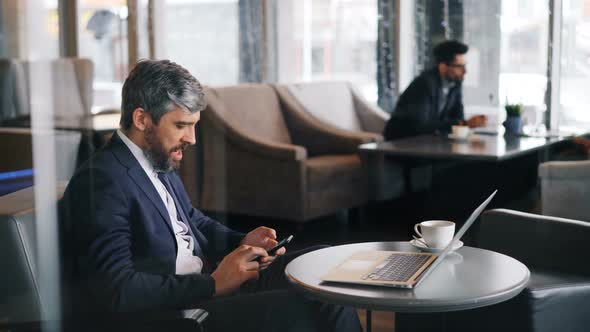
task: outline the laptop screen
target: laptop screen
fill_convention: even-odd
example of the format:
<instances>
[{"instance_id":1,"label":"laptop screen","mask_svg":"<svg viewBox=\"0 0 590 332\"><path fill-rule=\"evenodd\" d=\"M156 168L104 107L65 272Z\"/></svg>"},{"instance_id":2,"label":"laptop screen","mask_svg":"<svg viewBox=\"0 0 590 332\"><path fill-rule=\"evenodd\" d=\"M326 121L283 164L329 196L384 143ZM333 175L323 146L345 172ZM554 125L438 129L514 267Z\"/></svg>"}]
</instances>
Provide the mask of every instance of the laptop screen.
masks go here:
<instances>
[{"instance_id":1,"label":"laptop screen","mask_svg":"<svg viewBox=\"0 0 590 332\"><path fill-rule=\"evenodd\" d=\"M467 220L464 224L459 230L451 241L440 254L439 256L432 264L424 273L424 274L420 279L420 281L424 280L430 272L434 270L444 259L452 250L454 244L461 239L461 238L466 232L490 202L496 194L498 190L495 190L479 207L475 209Z\"/></svg>"}]
</instances>

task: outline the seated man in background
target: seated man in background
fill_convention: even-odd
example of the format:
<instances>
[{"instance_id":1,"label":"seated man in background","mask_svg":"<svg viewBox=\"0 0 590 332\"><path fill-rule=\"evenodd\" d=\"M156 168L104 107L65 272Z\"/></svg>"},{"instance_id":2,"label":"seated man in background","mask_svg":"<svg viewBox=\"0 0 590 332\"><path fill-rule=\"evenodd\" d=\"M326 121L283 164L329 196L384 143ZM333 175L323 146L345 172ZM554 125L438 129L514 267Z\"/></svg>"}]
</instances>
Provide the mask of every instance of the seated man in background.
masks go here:
<instances>
[{"instance_id":1,"label":"seated man in background","mask_svg":"<svg viewBox=\"0 0 590 332\"><path fill-rule=\"evenodd\" d=\"M452 125L466 125L472 128L485 126L487 121L486 117L482 115L475 116L467 120L464 119L462 95L462 85L466 72L465 54L468 50L468 46L458 41L446 41L437 45L434 49L435 67L425 71L411 82L408 88L401 94L384 131L384 136L386 140L432 133L449 133Z\"/></svg>"},{"instance_id":2,"label":"seated man in background","mask_svg":"<svg viewBox=\"0 0 590 332\"><path fill-rule=\"evenodd\" d=\"M212 331L360 331L361 327L355 309L312 301L290 290L284 271L286 264L304 251L285 254L284 247L271 257L265 251L277 244L275 230L261 226L246 234L236 232L209 218L193 207L175 170L179 167L185 147L195 144L195 127L205 106L204 94L201 85L187 70L172 62L147 60L137 63L123 85L120 127L106 146L80 167L70 182L60 203L61 222L66 224L71 242L73 280L82 285L81 308L96 303L96 310L118 313L201 307L210 313L205 325Z\"/></svg>"}]
</instances>

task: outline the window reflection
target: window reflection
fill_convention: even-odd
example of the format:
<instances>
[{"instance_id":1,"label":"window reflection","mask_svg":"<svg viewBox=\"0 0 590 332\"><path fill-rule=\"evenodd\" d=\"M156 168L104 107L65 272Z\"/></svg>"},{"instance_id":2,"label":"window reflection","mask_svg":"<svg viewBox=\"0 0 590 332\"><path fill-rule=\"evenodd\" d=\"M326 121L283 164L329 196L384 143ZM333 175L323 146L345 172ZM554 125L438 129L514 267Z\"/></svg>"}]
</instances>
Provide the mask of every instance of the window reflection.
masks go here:
<instances>
[{"instance_id":1,"label":"window reflection","mask_svg":"<svg viewBox=\"0 0 590 332\"><path fill-rule=\"evenodd\" d=\"M94 66L94 92L93 113L105 109L118 108L120 103L120 92L123 80L128 70L127 6L125 0L80 0L79 5L79 56L92 59Z\"/></svg>"},{"instance_id":2,"label":"window reflection","mask_svg":"<svg viewBox=\"0 0 590 332\"><path fill-rule=\"evenodd\" d=\"M26 1L18 0L2 0L0 4L1 23L0 36L2 40L0 44L2 57L36 60L41 59L51 59L59 56L59 30L58 9L57 0L30 0Z\"/></svg>"}]
</instances>

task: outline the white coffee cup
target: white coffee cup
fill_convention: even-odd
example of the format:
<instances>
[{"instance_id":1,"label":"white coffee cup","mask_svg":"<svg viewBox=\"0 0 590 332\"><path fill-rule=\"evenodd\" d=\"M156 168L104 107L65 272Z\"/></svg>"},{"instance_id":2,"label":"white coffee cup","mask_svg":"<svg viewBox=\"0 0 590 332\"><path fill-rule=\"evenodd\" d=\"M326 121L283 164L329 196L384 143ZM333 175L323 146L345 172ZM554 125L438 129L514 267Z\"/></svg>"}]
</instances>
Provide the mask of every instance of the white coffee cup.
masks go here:
<instances>
[{"instance_id":1,"label":"white coffee cup","mask_svg":"<svg viewBox=\"0 0 590 332\"><path fill-rule=\"evenodd\" d=\"M445 247L450 243L454 236L455 230L455 223L450 221L442 220L431 220L427 221L424 221L415 225L414 229L415 233L419 235L424 241L429 248L441 249Z\"/></svg>"},{"instance_id":2,"label":"white coffee cup","mask_svg":"<svg viewBox=\"0 0 590 332\"><path fill-rule=\"evenodd\" d=\"M467 126L455 125L453 126L452 127L452 133L455 138L466 138L468 137L470 132L470 128Z\"/></svg>"}]
</instances>

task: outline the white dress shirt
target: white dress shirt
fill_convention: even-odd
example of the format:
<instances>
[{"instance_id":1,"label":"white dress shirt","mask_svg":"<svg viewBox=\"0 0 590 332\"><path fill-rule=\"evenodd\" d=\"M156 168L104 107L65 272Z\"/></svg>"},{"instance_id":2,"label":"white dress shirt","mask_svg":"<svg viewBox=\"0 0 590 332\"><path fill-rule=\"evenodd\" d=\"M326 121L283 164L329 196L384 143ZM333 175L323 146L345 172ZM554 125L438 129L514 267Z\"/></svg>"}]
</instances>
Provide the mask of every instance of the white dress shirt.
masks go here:
<instances>
[{"instance_id":1,"label":"white dress shirt","mask_svg":"<svg viewBox=\"0 0 590 332\"><path fill-rule=\"evenodd\" d=\"M443 111L446 105L448 97L449 94L451 89L455 87L456 83L450 80L441 77L442 84L441 85L441 93L439 102L438 109L439 114Z\"/></svg>"},{"instance_id":2,"label":"white dress shirt","mask_svg":"<svg viewBox=\"0 0 590 332\"><path fill-rule=\"evenodd\" d=\"M158 174L144 154L143 150L134 143L121 131L117 129L117 133L139 163L154 186L166 208L170 219L177 243L176 274L181 275L200 273L203 267L203 261L197 256L193 255L193 251L195 246L195 240L189 232L186 224L179 219L174 201L172 197L164 185L158 177Z\"/></svg>"}]
</instances>

